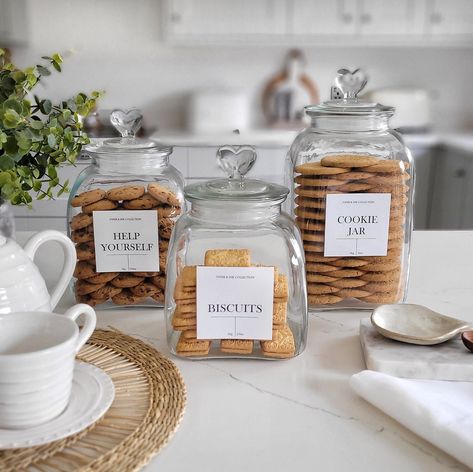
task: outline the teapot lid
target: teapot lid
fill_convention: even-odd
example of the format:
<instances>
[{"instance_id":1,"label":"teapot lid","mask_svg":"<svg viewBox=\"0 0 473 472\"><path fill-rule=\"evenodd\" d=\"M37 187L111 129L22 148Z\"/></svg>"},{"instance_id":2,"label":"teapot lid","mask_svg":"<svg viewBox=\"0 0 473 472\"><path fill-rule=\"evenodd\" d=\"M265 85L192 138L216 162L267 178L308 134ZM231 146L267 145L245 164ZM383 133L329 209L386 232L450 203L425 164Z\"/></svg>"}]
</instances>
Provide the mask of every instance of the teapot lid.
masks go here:
<instances>
[{"instance_id":1,"label":"teapot lid","mask_svg":"<svg viewBox=\"0 0 473 472\"><path fill-rule=\"evenodd\" d=\"M319 116L338 115L353 116L382 115L389 117L394 114L394 108L377 103L371 102L358 98L358 94L363 90L366 85L368 80L367 76L363 70L359 68L352 71L344 68L338 70L338 73L335 79L336 91L344 98L333 99L324 102L318 105L310 105L305 107L306 113L310 116Z\"/></svg>"},{"instance_id":2,"label":"teapot lid","mask_svg":"<svg viewBox=\"0 0 473 472\"><path fill-rule=\"evenodd\" d=\"M116 109L111 112L110 119L111 123L121 135L121 138L113 138L104 140L101 142L92 144L85 147L85 151L97 154L130 154L138 153L155 155L157 157L170 155L173 147L161 144L155 141L136 137L136 134L140 128L143 116L139 109L134 109L126 110Z\"/></svg>"},{"instance_id":3,"label":"teapot lid","mask_svg":"<svg viewBox=\"0 0 473 472\"><path fill-rule=\"evenodd\" d=\"M256 160L256 152L253 146L245 145L240 145L236 146L228 145L224 145L217 150L217 160L219 167L228 174L227 178L211 180L201 183L189 185L184 188L184 194L186 199L191 200L220 200L224 201L259 202L281 202L285 200L289 192L288 188L280 185L260 180L245 178L246 173L251 169Z\"/></svg>"}]
</instances>

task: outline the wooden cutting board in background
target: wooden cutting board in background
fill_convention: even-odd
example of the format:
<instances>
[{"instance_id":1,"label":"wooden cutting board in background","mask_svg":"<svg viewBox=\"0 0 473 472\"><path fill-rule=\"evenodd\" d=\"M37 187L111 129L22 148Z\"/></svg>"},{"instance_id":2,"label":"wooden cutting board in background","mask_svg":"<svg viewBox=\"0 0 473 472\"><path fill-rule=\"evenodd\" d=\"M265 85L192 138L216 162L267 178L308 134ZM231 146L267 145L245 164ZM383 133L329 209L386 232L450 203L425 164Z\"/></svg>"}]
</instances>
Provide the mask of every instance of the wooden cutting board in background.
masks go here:
<instances>
[{"instance_id":1,"label":"wooden cutting board in background","mask_svg":"<svg viewBox=\"0 0 473 472\"><path fill-rule=\"evenodd\" d=\"M304 107L311 104L318 104L320 100L318 88L312 79L304 72L305 62L305 58L301 50L295 49L288 52L282 71L271 78L264 88L262 100L263 111L268 124L274 127L283 128L295 128L300 127L303 122L304 114Z\"/></svg>"}]
</instances>

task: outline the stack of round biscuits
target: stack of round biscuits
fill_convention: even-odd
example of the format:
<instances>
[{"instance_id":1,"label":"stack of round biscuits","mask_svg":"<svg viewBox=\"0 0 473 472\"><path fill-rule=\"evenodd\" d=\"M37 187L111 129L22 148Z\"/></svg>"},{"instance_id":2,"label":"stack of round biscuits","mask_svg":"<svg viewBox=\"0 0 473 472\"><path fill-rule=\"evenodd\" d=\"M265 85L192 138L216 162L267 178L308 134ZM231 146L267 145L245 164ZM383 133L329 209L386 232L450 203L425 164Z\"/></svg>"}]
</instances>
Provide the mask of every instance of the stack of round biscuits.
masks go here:
<instances>
[{"instance_id":1,"label":"stack of round biscuits","mask_svg":"<svg viewBox=\"0 0 473 472\"><path fill-rule=\"evenodd\" d=\"M71 239L76 243L77 263L74 274L77 280L75 284L76 301L94 306L105 302L110 299L116 305L129 305L139 303L150 297L158 303L164 302L164 293L166 281L166 261L169 241L176 217L181 213L181 203L175 193L162 185L155 183L149 183L146 188L142 185L128 185L109 188L107 190L99 188L85 191L75 196L71 202L72 207L81 208L81 212L75 215L70 221ZM96 272L95 250L93 220L93 212L105 210L146 210L155 211L158 219L159 237L159 272Z\"/></svg>"},{"instance_id":2,"label":"stack of round biscuits","mask_svg":"<svg viewBox=\"0 0 473 472\"><path fill-rule=\"evenodd\" d=\"M369 303L395 303L403 296L403 266L402 262L405 233L405 219L409 188L408 163L398 160L388 160L366 155L341 154L324 157L318 162L309 162L295 167L295 208L296 222L301 231L305 251L309 305L333 305L348 299L356 299ZM325 223L325 211L326 195L344 193L391 193L391 204L387 256L338 257L324 257Z\"/></svg>"}]
</instances>

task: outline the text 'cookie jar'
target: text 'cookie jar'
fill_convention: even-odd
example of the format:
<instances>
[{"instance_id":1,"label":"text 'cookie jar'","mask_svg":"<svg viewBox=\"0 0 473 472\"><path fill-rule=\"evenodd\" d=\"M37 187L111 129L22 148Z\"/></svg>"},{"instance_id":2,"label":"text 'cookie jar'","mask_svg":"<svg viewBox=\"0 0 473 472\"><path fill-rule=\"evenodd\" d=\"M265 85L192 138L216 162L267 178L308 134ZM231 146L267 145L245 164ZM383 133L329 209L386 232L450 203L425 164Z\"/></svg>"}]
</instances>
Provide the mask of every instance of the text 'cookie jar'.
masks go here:
<instances>
[{"instance_id":1,"label":"text 'cookie jar'","mask_svg":"<svg viewBox=\"0 0 473 472\"><path fill-rule=\"evenodd\" d=\"M251 146L223 146L217 152L220 167L228 173L228 178L190 185L185 188L185 197L191 204L190 211L181 217L177 223L170 242L167 278L165 312L169 347L175 355L192 358L231 357L274 359L291 358L301 353L305 347L307 334L307 307L306 284L302 244L299 231L290 217L280 209L289 191L285 186L243 178L255 161L256 153Z\"/></svg>"},{"instance_id":2,"label":"text 'cookie jar'","mask_svg":"<svg viewBox=\"0 0 473 472\"><path fill-rule=\"evenodd\" d=\"M181 173L169 163L172 148L158 144L152 140L136 138L135 133L139 129L142 117L138 110L123 111L115 110L111 115L111 122L123 137L110 139L88 146L85 151L90 157L92 163L78 177L72 189L68 204L68 226L69 236L76 245L77 261L75 272L74 290L77 301L94 306L105 303L123 306L139 304L148 305L164 304L164 294L167 269L166 262L170 236L176 220L184 208L183 188L184 182Z\"/></svg>"},{"instance_id":3,"label":"text 'cookie jar'","mask_svg":"<svg viewBox=\"0 0 473 472\"><path fill-rule=\"evenodd\" d=\"M344 98L331 100L305 109L311 120L311 125L297 136L291 147L288 157L288 174L292 191L291 204L296 223L301 230L306 260L309 306L319 308L355 308L368 309L382 303L397 303L405 300L409 269L410 240L412 231L414 175L412 159L399 134L389 128L388 120L394 113L394 108L358 99L357 95L366 84L365 74L359 69L353 72L341 68L336 79L336 85Z\"/></svg>"}]
</instances>

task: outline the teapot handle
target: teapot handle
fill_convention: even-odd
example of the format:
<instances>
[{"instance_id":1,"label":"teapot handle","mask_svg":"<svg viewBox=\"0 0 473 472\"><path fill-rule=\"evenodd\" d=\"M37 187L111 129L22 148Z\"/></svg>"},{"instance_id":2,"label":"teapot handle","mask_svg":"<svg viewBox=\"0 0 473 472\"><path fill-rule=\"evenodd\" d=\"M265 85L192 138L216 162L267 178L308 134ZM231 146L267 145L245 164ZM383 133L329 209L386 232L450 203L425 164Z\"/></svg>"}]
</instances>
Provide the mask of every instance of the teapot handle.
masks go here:
<instances>
[{"instance_id":1,"label":"teapot handle","mask_svg":"<svg viewBox=\"0 0 473 472\"><path fill-rule=\"evenodd\" d=\"M62 272L50 296L50 300L51 310L53 310L59 301L65 290L73 274L76 262L76 253L75 246L69 238L61 232L53 230L46 230L33 235L26 244L24 250L30 259L33 260L36 252L40 245L48 241L57 241L62 247L64 255L64 263Z\"/></svg>"}]
</instances>

